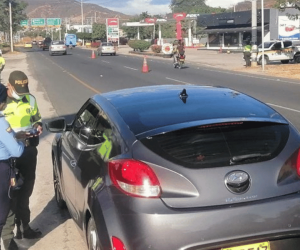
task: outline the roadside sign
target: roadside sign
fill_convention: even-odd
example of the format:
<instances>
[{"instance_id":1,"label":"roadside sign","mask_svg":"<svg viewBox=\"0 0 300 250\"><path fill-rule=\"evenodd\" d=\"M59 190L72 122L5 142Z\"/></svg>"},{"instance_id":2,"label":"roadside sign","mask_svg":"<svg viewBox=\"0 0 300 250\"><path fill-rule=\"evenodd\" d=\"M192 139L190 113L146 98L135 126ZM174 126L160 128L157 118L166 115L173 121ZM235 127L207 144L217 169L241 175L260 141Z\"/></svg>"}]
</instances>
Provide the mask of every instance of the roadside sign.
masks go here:
<instances>
[{"instance_id":1,"label":"roadside sign","mask_svg":"<svg viewBox=\"0 0 300 250\"><path fill-rule=\"evenodd\" d=\"M119 27L119 19L117 18L108 18L106 19L107 23L107 26L112 27Z\"/></svg>"},{"instance_id":2,"label":"roadside sign","mask_svg":"<svg viewBox=\"0 0 300 250\"><path fill-rule=\"evenodd\" d=\"M27 27L28 25L28 20L21 20L20 25L23 27Z\"/></svg>"},{"instance_id":3,"label":"roadside sign","mask_svg":"<svg viewBox=\"0 0 300 250\"><path fill-rule=\"evenodd\" d=\"M60 27L61 25L61 19L59 18L47 18L47 26L50 27Z\"/></svg>"},{"instance_id":4,"label":"roadside sign","mask_svg":"<svg viewBox=\"0 0 300 250\"><path fill-rule=\"evenodd\" d=\"M106 19L107 37L107 42L117 42L119 46L119 19L117 18L108 18Z\"/></svg>"},{"instance_id":5,"label":"roadside sign","mask_svg":"<svg viewBox=\"0 0 300 250\"><path fill-rule=\"evenodd\" d=\"M32 18L31 21L31 26L36 27L44 27L45 25L45 19L43 18Z\"/></svg>"}]
</instances>

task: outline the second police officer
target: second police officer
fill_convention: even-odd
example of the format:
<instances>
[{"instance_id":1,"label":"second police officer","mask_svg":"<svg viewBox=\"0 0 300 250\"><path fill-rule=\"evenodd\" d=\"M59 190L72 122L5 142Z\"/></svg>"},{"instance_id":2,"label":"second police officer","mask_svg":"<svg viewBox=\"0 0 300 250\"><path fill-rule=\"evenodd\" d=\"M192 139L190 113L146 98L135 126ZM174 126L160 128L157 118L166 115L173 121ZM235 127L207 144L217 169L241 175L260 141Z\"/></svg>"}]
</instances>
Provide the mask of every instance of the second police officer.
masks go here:
<instances>
[{"instance_id":1,"label":"second police officer","mask_svg":"<svg viewBox=\"0 0 300 250\"><path fill-rule=\"evenodd\" d=\"M23 152L24 148L24 144L15 140L16 135L5 118L2 112L6 106L7 92L6 87L2 84L0 84L0 237L2 234L2 230L5 223L10 208L9 189L11 185L11 173L12 169L11 169L9 161L11 157L19 157ZM1 250L1 244L0 247Z\"/></svg>"},{"instance_id":2,"label":"second police officer","mask_svg":"<svg viewBox=\"0 0 300 250\"><path fill-rule=\"evenodd\" d=\"M34 230L29 226L30 216L29 199L33 191L35 180L35 176L37 161L37 147L39 143L39 136L43 130L41 117L35 97L30 94L28 86L29 83L28 78L24 72L20 71L13 71L9 77L9 81L7 85L7 92L8 96L7 101L7 106L4 112L6 119L14 131L26 131L31 133L32 137L24 141L25 145L24 153L16 161L16 167L24 177L24 183L18 193L3 230L2 237L7 246L16 245L13 239L14 236L13 231L16 223L17 227L16 239L26 238L31 239L40 238L42 234L40 230ZM14 250L19 248L10 248Z\"/></svg>"}]
</instances>

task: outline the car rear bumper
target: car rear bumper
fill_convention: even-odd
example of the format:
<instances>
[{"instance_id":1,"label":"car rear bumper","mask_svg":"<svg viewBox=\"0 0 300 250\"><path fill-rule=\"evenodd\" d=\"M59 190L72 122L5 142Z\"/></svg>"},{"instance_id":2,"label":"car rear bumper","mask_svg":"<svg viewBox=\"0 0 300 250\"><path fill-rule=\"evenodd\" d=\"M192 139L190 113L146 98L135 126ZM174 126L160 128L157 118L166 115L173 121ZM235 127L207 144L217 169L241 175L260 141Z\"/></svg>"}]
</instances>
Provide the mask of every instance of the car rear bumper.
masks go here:
<instances>
[{"instance_id":1,"label":"car rear bumper","mask_svg":"<svg viewBox=\"0 0 300 250\"><path fill-rule=\"evenodd\" d=\"M110 237L115 236L123 241L127 250L142 250L146 249L169 250L212 250L269 241L271 245L271 250L299 250L300 228L300 194L294 194L287 196L262 202L257 202L240 205L236 205L198 209L172 209L165 206L160 199L148 199L125 197L122 195L113 196L113 200L111 204L112 209L104 210L104 218L110 218L106 222L108 233Z\"/></svg>"}]
</instances>

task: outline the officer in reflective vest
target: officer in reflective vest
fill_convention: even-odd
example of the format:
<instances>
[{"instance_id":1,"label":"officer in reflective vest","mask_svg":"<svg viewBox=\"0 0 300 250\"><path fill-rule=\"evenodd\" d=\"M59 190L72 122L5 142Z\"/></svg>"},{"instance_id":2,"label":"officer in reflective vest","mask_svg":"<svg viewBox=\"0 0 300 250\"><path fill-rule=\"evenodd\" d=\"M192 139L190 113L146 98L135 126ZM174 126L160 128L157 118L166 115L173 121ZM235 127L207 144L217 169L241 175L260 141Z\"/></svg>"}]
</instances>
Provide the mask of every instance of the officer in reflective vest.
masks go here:
<instances>
[{"instance_id":1,"label":"officer in reflective vest","mask_svg":"<svg viewBox=\"0 0 300 250\"><path fill-rule=\"evenodd\" d=\"M244 52L243 50L244 56L244 58L246 62L246 67L250 67L251 65L251 52L252 48L249 42L247 42L247 43L244 47Z\"/></svg>"},{"instance_id":2,"label":"officer in reflective vest","mask_svg":"<svg viewBox=\"0 0 300 250\"><path fill-rule=\"evenodd\" d=\"M37 148L39 141L39 136L43 130L41 117L35 97L29 93L28 83L28 77L21 71L13 71L9 77L9 81L7 85L7 92L8 96L7 101L7 106L4 112L6 119L15 131L28 131L32 136L28 139L24 140L25 146L24 152L21 157L16 160L16 166L24 178L24 184L17 194L2 234L2 238L8 245L10 241L13 241L13 230L16 222L17 228L17 233L16 238L25 238L32 239L41 237L42 233L38 230L31 229L29 225L30 219L29 199L32 193L34 185L37 160ZM21 232L21 224L23 229Z\"/></svg>"},{"instance_id":3,"label":"officer in reflective vest","mask_svg":"<svg viewBox=\"0 0 300 250\"><path fill-rule=\"evenodd\" d=\"M10 178L11 170L9 159L12 157L19 157L23 152L24 148L24 144L21 142L19 142L15 139L16 135L5 118L2 112L6 108L7 91L4 85L0 84L0 237L2 234L2 229L6 221L10 206L10 200L8 195L11 182ZM1 244L0 247L1 250Z\"/></svg>"}]
</instances>

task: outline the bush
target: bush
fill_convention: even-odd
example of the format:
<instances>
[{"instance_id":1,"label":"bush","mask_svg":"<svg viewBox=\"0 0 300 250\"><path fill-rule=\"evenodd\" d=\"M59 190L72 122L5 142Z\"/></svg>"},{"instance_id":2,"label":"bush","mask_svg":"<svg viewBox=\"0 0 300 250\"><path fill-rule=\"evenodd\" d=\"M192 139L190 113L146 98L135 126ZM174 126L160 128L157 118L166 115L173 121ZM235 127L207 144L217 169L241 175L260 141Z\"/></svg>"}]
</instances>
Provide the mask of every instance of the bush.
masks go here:
<instances>
[{"instance_id":1,"label":"bush","mask_svg":"<svg viewBox=\"0 0 300 250\"><path fill-rule=\"evenodd\" d=\"M162 46L154 44L151 46L152 51L156 53L160 53L162 49Z\"/></svg>"},{"instance_id":2,"label":"bush","mask_svg":"<svg viewBox=\"0 0 300 250\"><path fill-rule=\"evenodd\" d=\"M135 50L143 51L149 49L151 45L151 43L146 41L140 40L130 40L128 43L129 47L133 48Z\"/></svg>"},{"instance_id":3,"label":"bush","mask_svg":"<svg viewBox=\"0 0 300 250\"><path fill-rule=\"evenodd\" d=\"M92 42L91 47L94 48L98 48L100 46L100 42Z\"/></svg>"}]
</instances>

